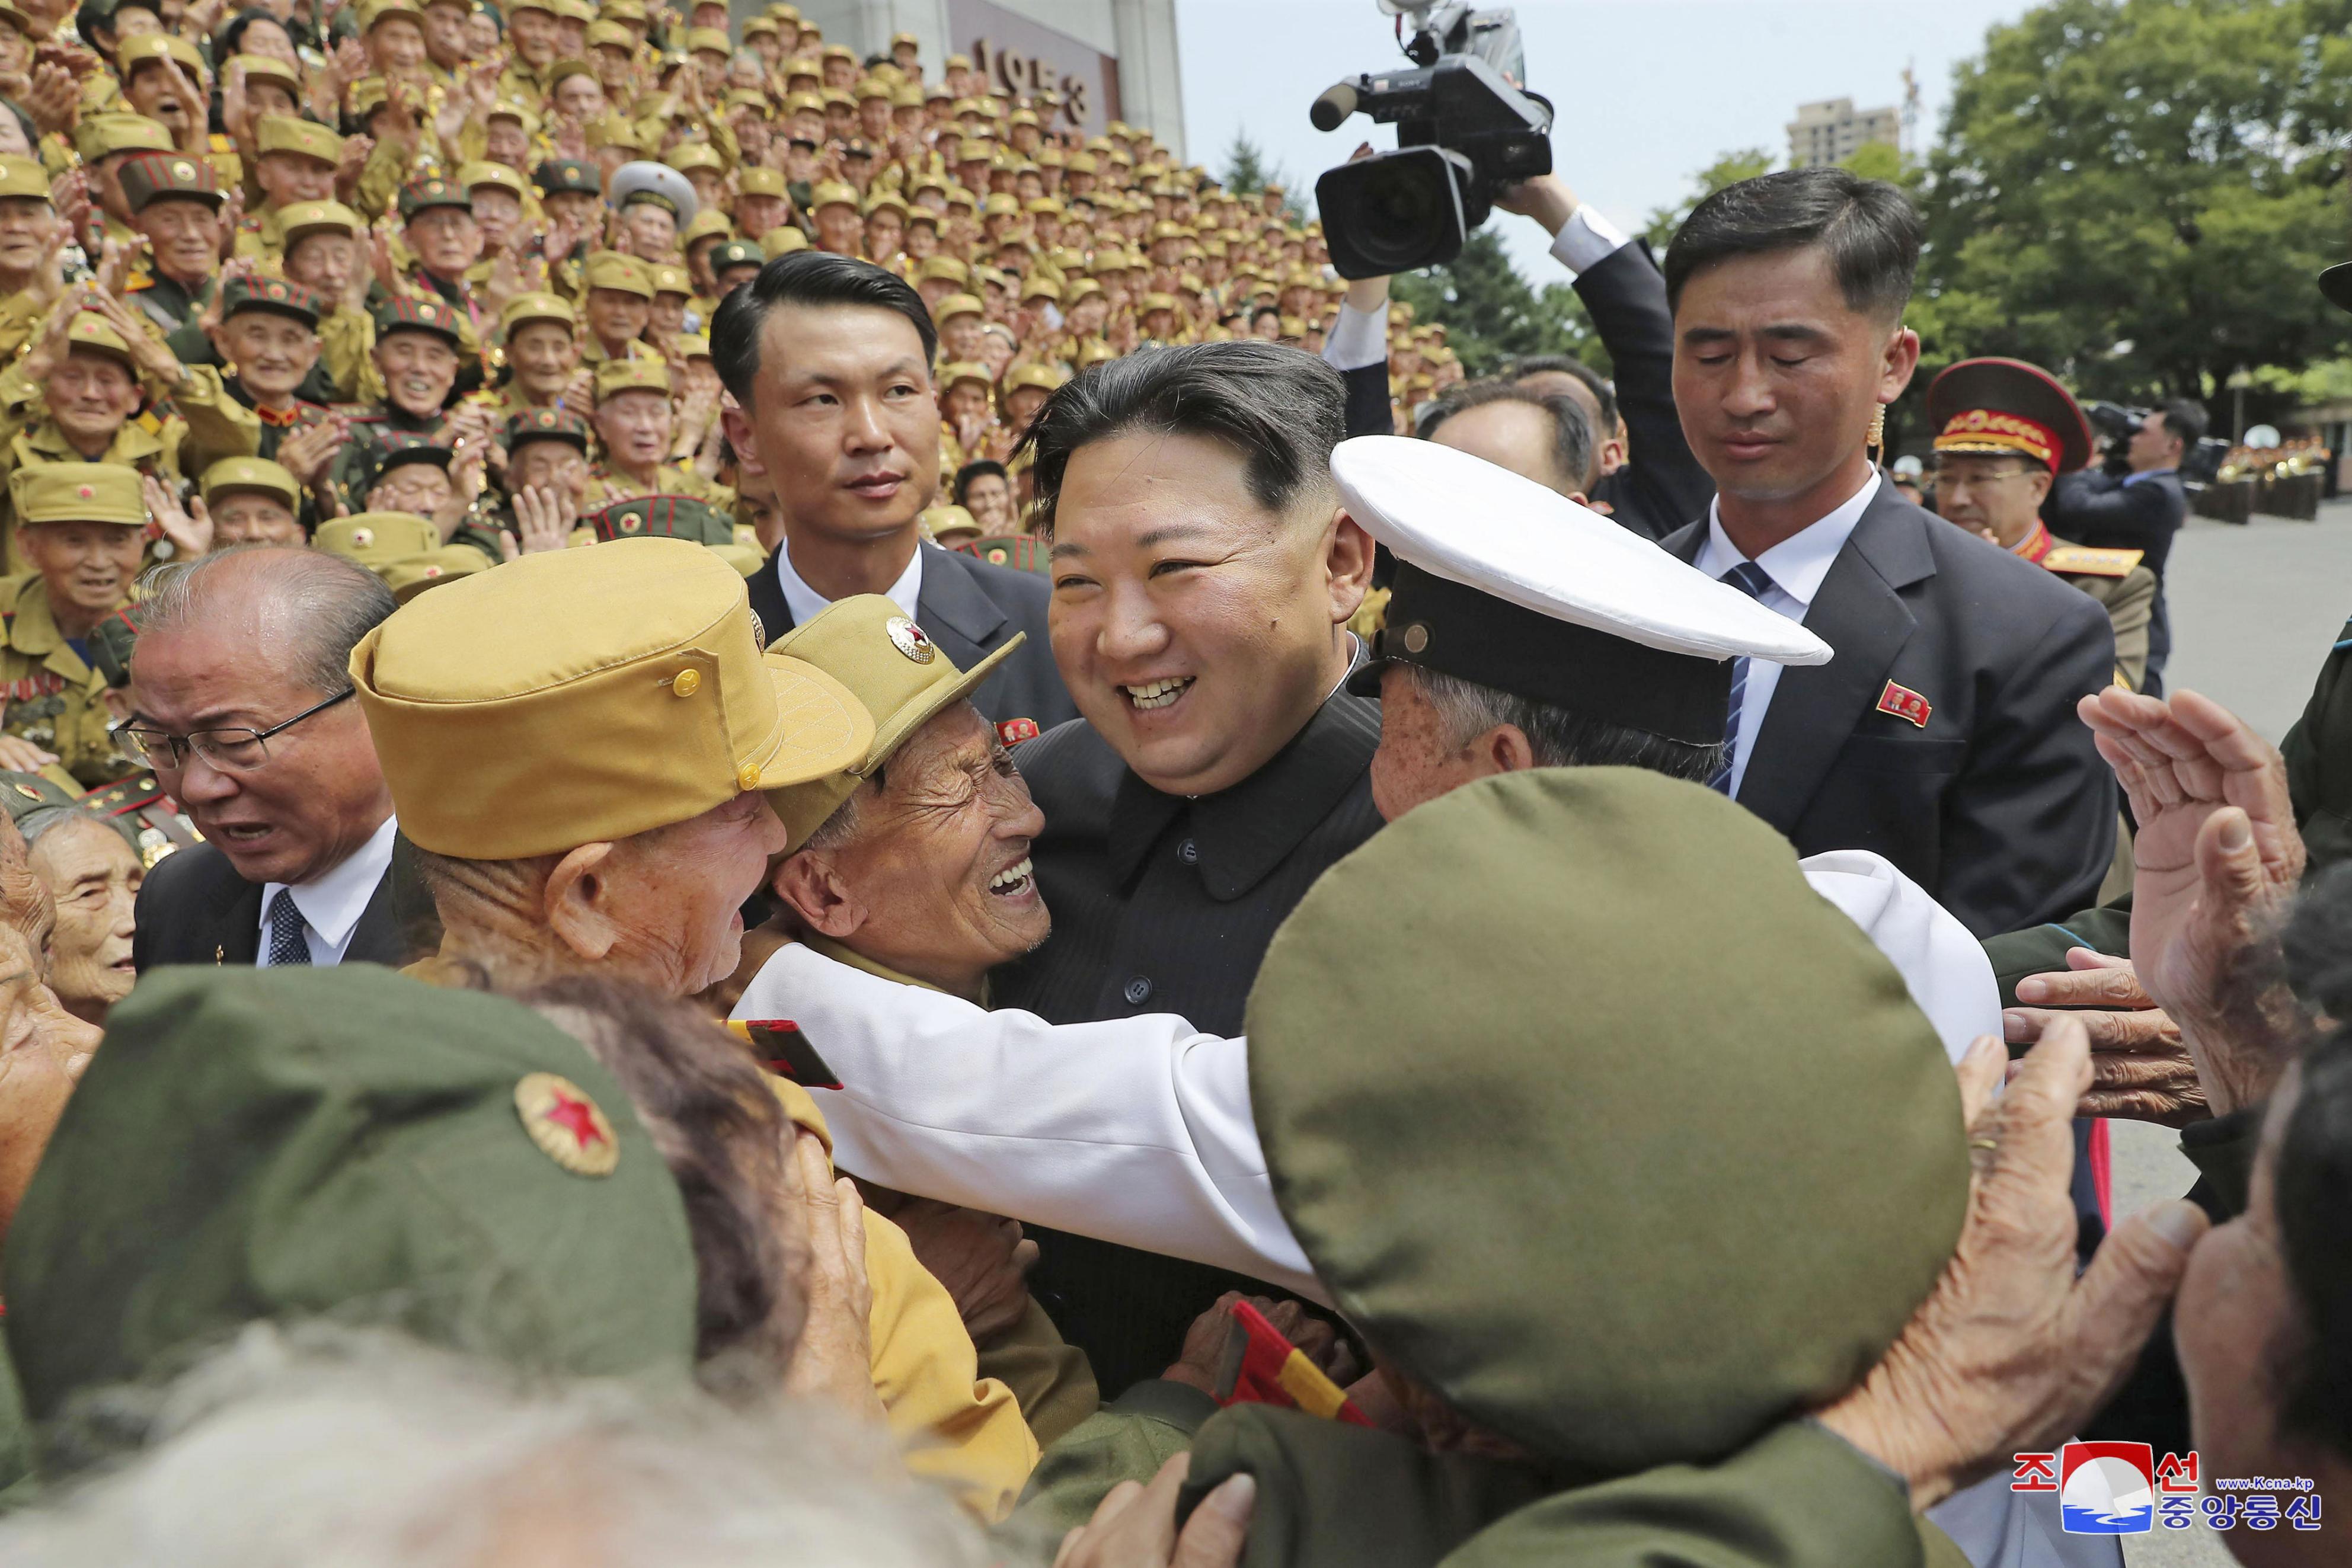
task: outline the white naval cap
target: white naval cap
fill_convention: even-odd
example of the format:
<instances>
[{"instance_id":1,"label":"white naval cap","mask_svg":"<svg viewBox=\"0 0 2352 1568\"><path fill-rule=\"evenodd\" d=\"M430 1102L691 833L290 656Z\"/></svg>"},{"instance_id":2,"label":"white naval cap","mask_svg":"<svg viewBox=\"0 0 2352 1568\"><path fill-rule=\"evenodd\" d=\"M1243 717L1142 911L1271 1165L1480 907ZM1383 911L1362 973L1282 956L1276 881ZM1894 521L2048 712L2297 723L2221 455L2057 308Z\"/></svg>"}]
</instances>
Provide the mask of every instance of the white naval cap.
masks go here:
<instances>
[{"instance_id":1,"label":"white naval cap","mask_svg":"<svg viewBox=\"0 0 2352 1568\"><path fill-rule=\"evenodd\" d=\"M625 208L633 197L654 199L673 213L681 234L695 217L698 204L695 190L684 173L664 163L640 160L623 163L613 173L608 189L607 201L615 209Z\"/></svg>"},{"instance_id":2,"label":"white naval cap","mask_svg":"<svg viewBox=\"0 0 2352 1568\"><path fill-rule=\"evenodd\" d=\"M1379 663L1407 662L1495 689L1694 744L1711 745L1724 738L1733 659L1748 656L1786 664L1819 664L1832 658L1830 645L1807 629L1548 487L1478 457L1423 440L1367 435L1342 442L1332 453L1332 472L1348 511L1398 562L1384 629L1375 643L1375 664L1356 676L1355 688L1376 687Z\"/></svg>"}]
</instances>

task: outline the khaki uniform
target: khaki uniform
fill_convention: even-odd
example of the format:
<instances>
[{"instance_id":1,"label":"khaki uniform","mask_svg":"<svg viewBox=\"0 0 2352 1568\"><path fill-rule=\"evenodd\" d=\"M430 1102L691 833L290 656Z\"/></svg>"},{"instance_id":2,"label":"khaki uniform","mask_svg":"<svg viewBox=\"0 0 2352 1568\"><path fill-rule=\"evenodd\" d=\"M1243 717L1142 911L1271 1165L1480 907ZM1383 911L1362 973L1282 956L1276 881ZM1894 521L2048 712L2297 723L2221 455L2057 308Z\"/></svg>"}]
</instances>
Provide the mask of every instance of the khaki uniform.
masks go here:
<instances>
[{"instance_id":1,"label":"khaki uniform","mask_svg":"<svg viewBox=\"0 0 2352 1568\"><path fill-rule=\"evenodd\" d=\"M2037 562L2098 601L2108 612L2115 636L2116 680L2130 689L2138 691L2144 683L2152 615L2158 587L2154 574L2139 563L2145 552L2136 549L2090 548L2057 542L2043 530L2038 537L2047 543Z\"/></svg>"},{"instance_id":2,"label":"khaki uniform","mask_svg":"<svg viewBox=\"0 0 2352 1568\"><path fill-rule=\"evenodd\" d=\"M58 755L59 766L86 789L106 785L142 768L110 733L118 719L109 702L107 679L79 656L56 624L44 582L37 573L0 580L0 730Z\"/></svg>"},{"instance_id":3,"label":"khaki uniform","mask_svg":"<svg viewBox=\"0 0 2352 1568\"><path fill-rule=\"evenodd\" d=\"M650 488L612 472L601 464L594 465L581 504L582 512L594 511L615 502L646 495L679 495L699 499L719 513L731 515L737 505L736 492L728 486L701 477L698 472L683 465L665 464L658 470Z\"/></svg>"}]
</instances>

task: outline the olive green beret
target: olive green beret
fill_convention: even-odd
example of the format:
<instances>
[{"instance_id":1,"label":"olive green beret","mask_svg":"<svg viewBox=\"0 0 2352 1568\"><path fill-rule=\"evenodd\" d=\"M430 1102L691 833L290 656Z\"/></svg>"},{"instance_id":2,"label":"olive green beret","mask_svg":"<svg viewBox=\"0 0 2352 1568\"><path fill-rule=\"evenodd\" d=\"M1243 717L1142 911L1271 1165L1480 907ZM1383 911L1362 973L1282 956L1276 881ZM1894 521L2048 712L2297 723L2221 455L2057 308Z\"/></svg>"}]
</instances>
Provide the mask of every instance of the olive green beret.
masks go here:
<instances>
[{"instance_id":1,"label":"olive green beret","mask_svg":"<svg viewBox=\"0 0 2352 1568\"><path fill-rule=\"evenodd\" d=\"M520 1004L479 993L440 989L370 965L322 968L190 967L152 972L110 1017L107 1039L69 1102L9 1232L3 1275L9 1341L35 1419L52 1417L77 1391L140 1377L250 1321L332 1315L393 1323L429 1340L560 1373L603 1375L690 1366L697 1339L696 1266L680 1195L621 1089L575 1040Z\"/></svg>"},{"instance_id":2,"label":"olive green beret","mask_svg":"<svg viewBox=\"0 0 2352 1568\"><path fill-rule=\"evenodd\" d=\"M1595 768L1530 770L1483 779L1409 811L1317 881L1271 943L1246 1007L1253 1107L1280 1207L1339 1310L1380 1350L1473 1420L1576 1472L1599 1477L1718 1457L1862 1379L1926 1297L1952 1253L1967 1201L1969 1168L1958 1083L1944 1051L1897 972L1846 915L1810 888L1787 841L1759 818L1713 791L1644 770Z\"/></svg>"}]
</instances>

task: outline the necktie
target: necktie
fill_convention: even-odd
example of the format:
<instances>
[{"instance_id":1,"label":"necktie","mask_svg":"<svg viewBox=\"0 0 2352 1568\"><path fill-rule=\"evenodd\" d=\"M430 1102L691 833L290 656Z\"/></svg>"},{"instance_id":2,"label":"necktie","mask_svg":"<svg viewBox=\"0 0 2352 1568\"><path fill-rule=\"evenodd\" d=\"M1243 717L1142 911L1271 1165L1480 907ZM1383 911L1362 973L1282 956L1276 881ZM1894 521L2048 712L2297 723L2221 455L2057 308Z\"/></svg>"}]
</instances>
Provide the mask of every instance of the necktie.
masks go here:
<instances>
[{"instance_id":1,"label":"necktie","mask_svg":"<svg viewBox=\"0 0 2352 1568\"><path fill-rule=\"evenodd\" d=\"M1735 659L1728 697L1726 734L1727 750L1724 765L1707 780L1708 788L1729 796L1744 692L1749 660L1744 656ZM1764 591L1772 586L1770 576L1752 561L1741 561L1724 573L1719 580L1759 600Z\"/></svg>"},{"instance_id":2,"label":"necktie","mask_svg":"<svg viewBox=\"0 0 2352 1568\"><path fill-rule=\"evenodd\" d=\"M281 888L271 900L268 920L269 934L268 967L310 966L313 960L306 939L304 918L291 897L290 890Z\"/></svg>"}]
</instances>

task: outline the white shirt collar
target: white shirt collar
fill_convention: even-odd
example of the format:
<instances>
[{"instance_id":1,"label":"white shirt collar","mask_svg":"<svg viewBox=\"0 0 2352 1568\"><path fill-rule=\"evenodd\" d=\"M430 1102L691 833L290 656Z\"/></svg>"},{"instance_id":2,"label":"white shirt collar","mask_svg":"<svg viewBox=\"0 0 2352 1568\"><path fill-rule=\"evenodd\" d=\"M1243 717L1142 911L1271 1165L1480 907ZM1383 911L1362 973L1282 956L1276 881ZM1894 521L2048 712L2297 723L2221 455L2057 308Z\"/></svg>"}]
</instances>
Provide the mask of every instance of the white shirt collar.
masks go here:
<instances>
[{"instance_id":1,"label":"white shirt collar","mask_svg":"<svg viewBox=\"0 0 2352 1568\"><path fill-rule=\"evenodd\" d=\"M1757 557L1754 562L1770 577L1775 587L1806 609L1880 486L1881 479L1874 467L1860 489L1839 507ZM1730 542L1720 523L1717 501L1709 502L1708 538L1695 565L1715 578L1748 559Z\"/></svg>"},{"instance_id":2,"label":"white shirt collar","mask_svg":"<svg viewBox=\"0 0 2352 1568\"><path fill-rule=\"evenodd\" d=\"M307 883L289 885L292 898L307 925L337 951L343 947L390 866L397 827L396 817L388 816L369 840L336 866ZM262 902L264 918L279 888L288 884L266 883Z\"/></svg>"},{"instance_id":3,"label":"white shirt collar","mask_svg":"<svg viewBox=\"0 0 2352 1568\"><path fill-rule=\"evenodd\" d=\"M794 626L804 626L833 602L810 587L792 566L788 540L774 552L776 577ZM924 550L919 541L903 573L886 593L908 619L918 619L917 607L919 600Z\"/></svg>"}]
</instances>

